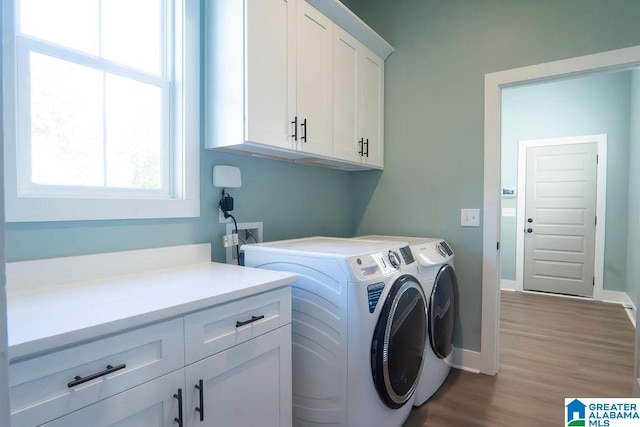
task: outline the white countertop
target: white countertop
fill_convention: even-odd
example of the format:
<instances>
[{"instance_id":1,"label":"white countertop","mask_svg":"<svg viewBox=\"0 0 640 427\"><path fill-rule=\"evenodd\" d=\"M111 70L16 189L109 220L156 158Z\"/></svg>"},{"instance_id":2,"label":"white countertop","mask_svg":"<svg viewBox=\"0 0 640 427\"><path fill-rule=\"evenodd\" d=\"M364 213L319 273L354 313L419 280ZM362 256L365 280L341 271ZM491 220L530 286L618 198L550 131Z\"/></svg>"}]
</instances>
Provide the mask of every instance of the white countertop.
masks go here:
<instances>
[{"instance_id":1,"label":"white countertop","mask_svg":"<svg viewBox=\"0 0 640 427\"><path fill-rule=\"evenodd\" d=\"M207 262L178 266L166 269L74 283L22 294L9 295L7 307L9 356L10 360L68 345L73 343L155 322L288 285L296 280L297 276L291 273L264 270L217 263Z\"/></svg>"}]
</instances>

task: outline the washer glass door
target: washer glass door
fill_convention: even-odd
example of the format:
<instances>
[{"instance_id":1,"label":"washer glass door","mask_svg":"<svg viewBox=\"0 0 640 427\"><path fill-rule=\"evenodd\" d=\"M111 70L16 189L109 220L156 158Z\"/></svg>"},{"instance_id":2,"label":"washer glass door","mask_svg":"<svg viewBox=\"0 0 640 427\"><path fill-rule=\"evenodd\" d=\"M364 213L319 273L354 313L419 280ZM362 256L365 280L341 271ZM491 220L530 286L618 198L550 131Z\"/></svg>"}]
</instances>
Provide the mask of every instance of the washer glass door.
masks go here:
<instances>
[{"instance_id":1,"label":"washer glass door","mask_svg":"<svg viewBox=\"0 0 640 427\"><path fill-rule=\"evenodd\" d=\"M426 331L427 325L425 297L421 286L415 276L405 275L397 279L392 286L385 300L373 337L371 353L371 364L374 383L381 399L389 407L395 409L402 407L411 397L418 383L426 339Z\"/></svg>"},{"instance_id":2,"label":"washer glass door","mask_svg":"<svg viewBox=\"0 0 640 427\"><path fill-rule=\"evenodd\" d=\"M452 338L454 326L455 314L455 297L454 290L457 286L457 280L454 269L451 265L446 264L441 268L436 277L430 299L429 308L429 337L431 346L436 356L442 359L447 357L453 351Z\"/></svg>"}]
</instances>

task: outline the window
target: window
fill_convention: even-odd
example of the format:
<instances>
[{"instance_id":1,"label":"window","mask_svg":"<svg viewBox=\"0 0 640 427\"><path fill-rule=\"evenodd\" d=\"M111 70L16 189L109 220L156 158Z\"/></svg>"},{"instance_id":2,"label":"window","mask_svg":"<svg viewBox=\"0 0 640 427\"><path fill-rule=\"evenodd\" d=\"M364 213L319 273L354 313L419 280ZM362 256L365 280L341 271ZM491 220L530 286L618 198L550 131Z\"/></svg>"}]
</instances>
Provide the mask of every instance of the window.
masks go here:
<instances>
[{"instance_id":1,"label":"window","mask_svg":"<svg viewBox=\"0 0 640 427\"><path fill-rule=\"evenodd\" d=\"M178 217L199 215L198 153L199 149L199 1L193 0L14 0L12 13L5 14L5 39L12 42L5 51L6 128L7 221L20 221Z\"/></svg>"}]
</instances>

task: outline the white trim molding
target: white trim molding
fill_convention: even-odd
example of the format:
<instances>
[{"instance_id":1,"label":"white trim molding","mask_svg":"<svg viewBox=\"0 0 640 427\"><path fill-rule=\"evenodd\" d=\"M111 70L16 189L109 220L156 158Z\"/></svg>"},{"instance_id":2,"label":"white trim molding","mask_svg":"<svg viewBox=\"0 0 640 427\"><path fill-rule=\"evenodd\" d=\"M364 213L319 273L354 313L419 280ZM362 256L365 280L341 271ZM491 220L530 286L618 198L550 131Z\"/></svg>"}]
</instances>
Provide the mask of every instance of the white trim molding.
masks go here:
<instances>
[{"instance_id":1,"label":"white trim molding","mask_svg":"<svg viewBox=\"0 0 640 427\"><path fill-rule=\"evenodd\" d=\"M481 373L481 353L469 350L454 347L452 353L451 366L454 368L478 374Z\"/></svg>"},{"instance_id":2,"label":"white trim molding","mask_svg":"<svg viewBox=\"0 0 640 427\"><path fill-rule=\"evenodd\" d=\"M483 204L484 218L483 241L482 306L481 350L479 354L478 368L482 373L494 375L498 372L500 298L500 262L497 247L500 234L500 208L501 174L500 157L501 135L501 92L503 88L555 80L602 72L619 71L628 70L640 66L640 46L627 48L525 67L498 72L485 75L484 95L484 169Z\"/></svg>"},{"instance_id":3,"label":"white trim molding","mask_svg":"<svg viewBox=\"0 0 640 427\"><path fill-rule=\"evenodd\" d=\"M522 291L522 285L518 290L518 284L517 280L513 280L501 279L500 282L500 290L503 291Z\"/></svg>"},{"instance_id":4,"label":"white trim molding","mask_svg":"<svg viewBox=\"0 0 640 427\"><path fill-rule=\"evenodd\" d=\"M625 310L634 328L636 328L636 317L637 311L635 305L626 292L607 290L603 290L602 293L602 297L601 301L611 303L618 304L622 306Z\"/></svg>"}]
</instances>

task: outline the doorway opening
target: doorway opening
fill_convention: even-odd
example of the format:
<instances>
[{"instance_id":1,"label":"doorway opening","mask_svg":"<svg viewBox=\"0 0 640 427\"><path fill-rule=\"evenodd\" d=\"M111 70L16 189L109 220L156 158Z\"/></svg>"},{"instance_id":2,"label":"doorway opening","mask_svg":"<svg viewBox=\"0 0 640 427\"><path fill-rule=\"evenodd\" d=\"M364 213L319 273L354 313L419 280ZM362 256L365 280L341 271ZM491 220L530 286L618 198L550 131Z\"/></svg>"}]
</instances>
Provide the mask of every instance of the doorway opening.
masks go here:
<instances>
[{"instance_id":1,"label":"doorway opening","mask_svg":"<svg viewBox=\"0 0 640 427\"><path fill-rule=\"evenodd\" d=\"M498 251L500 239L500 207L501 171L500 160L501 138L501 97L503 89L535 83L547 82L605 72L631 70L640 66L640 46L618 50L489 74L485 76L485 117L484 128L485 132L484 157L484 192L483 269L481 349L478 369L482 372L494 376L498 371L499 328L500 308L500 252Z\"/></svg>"}]
</instances>

